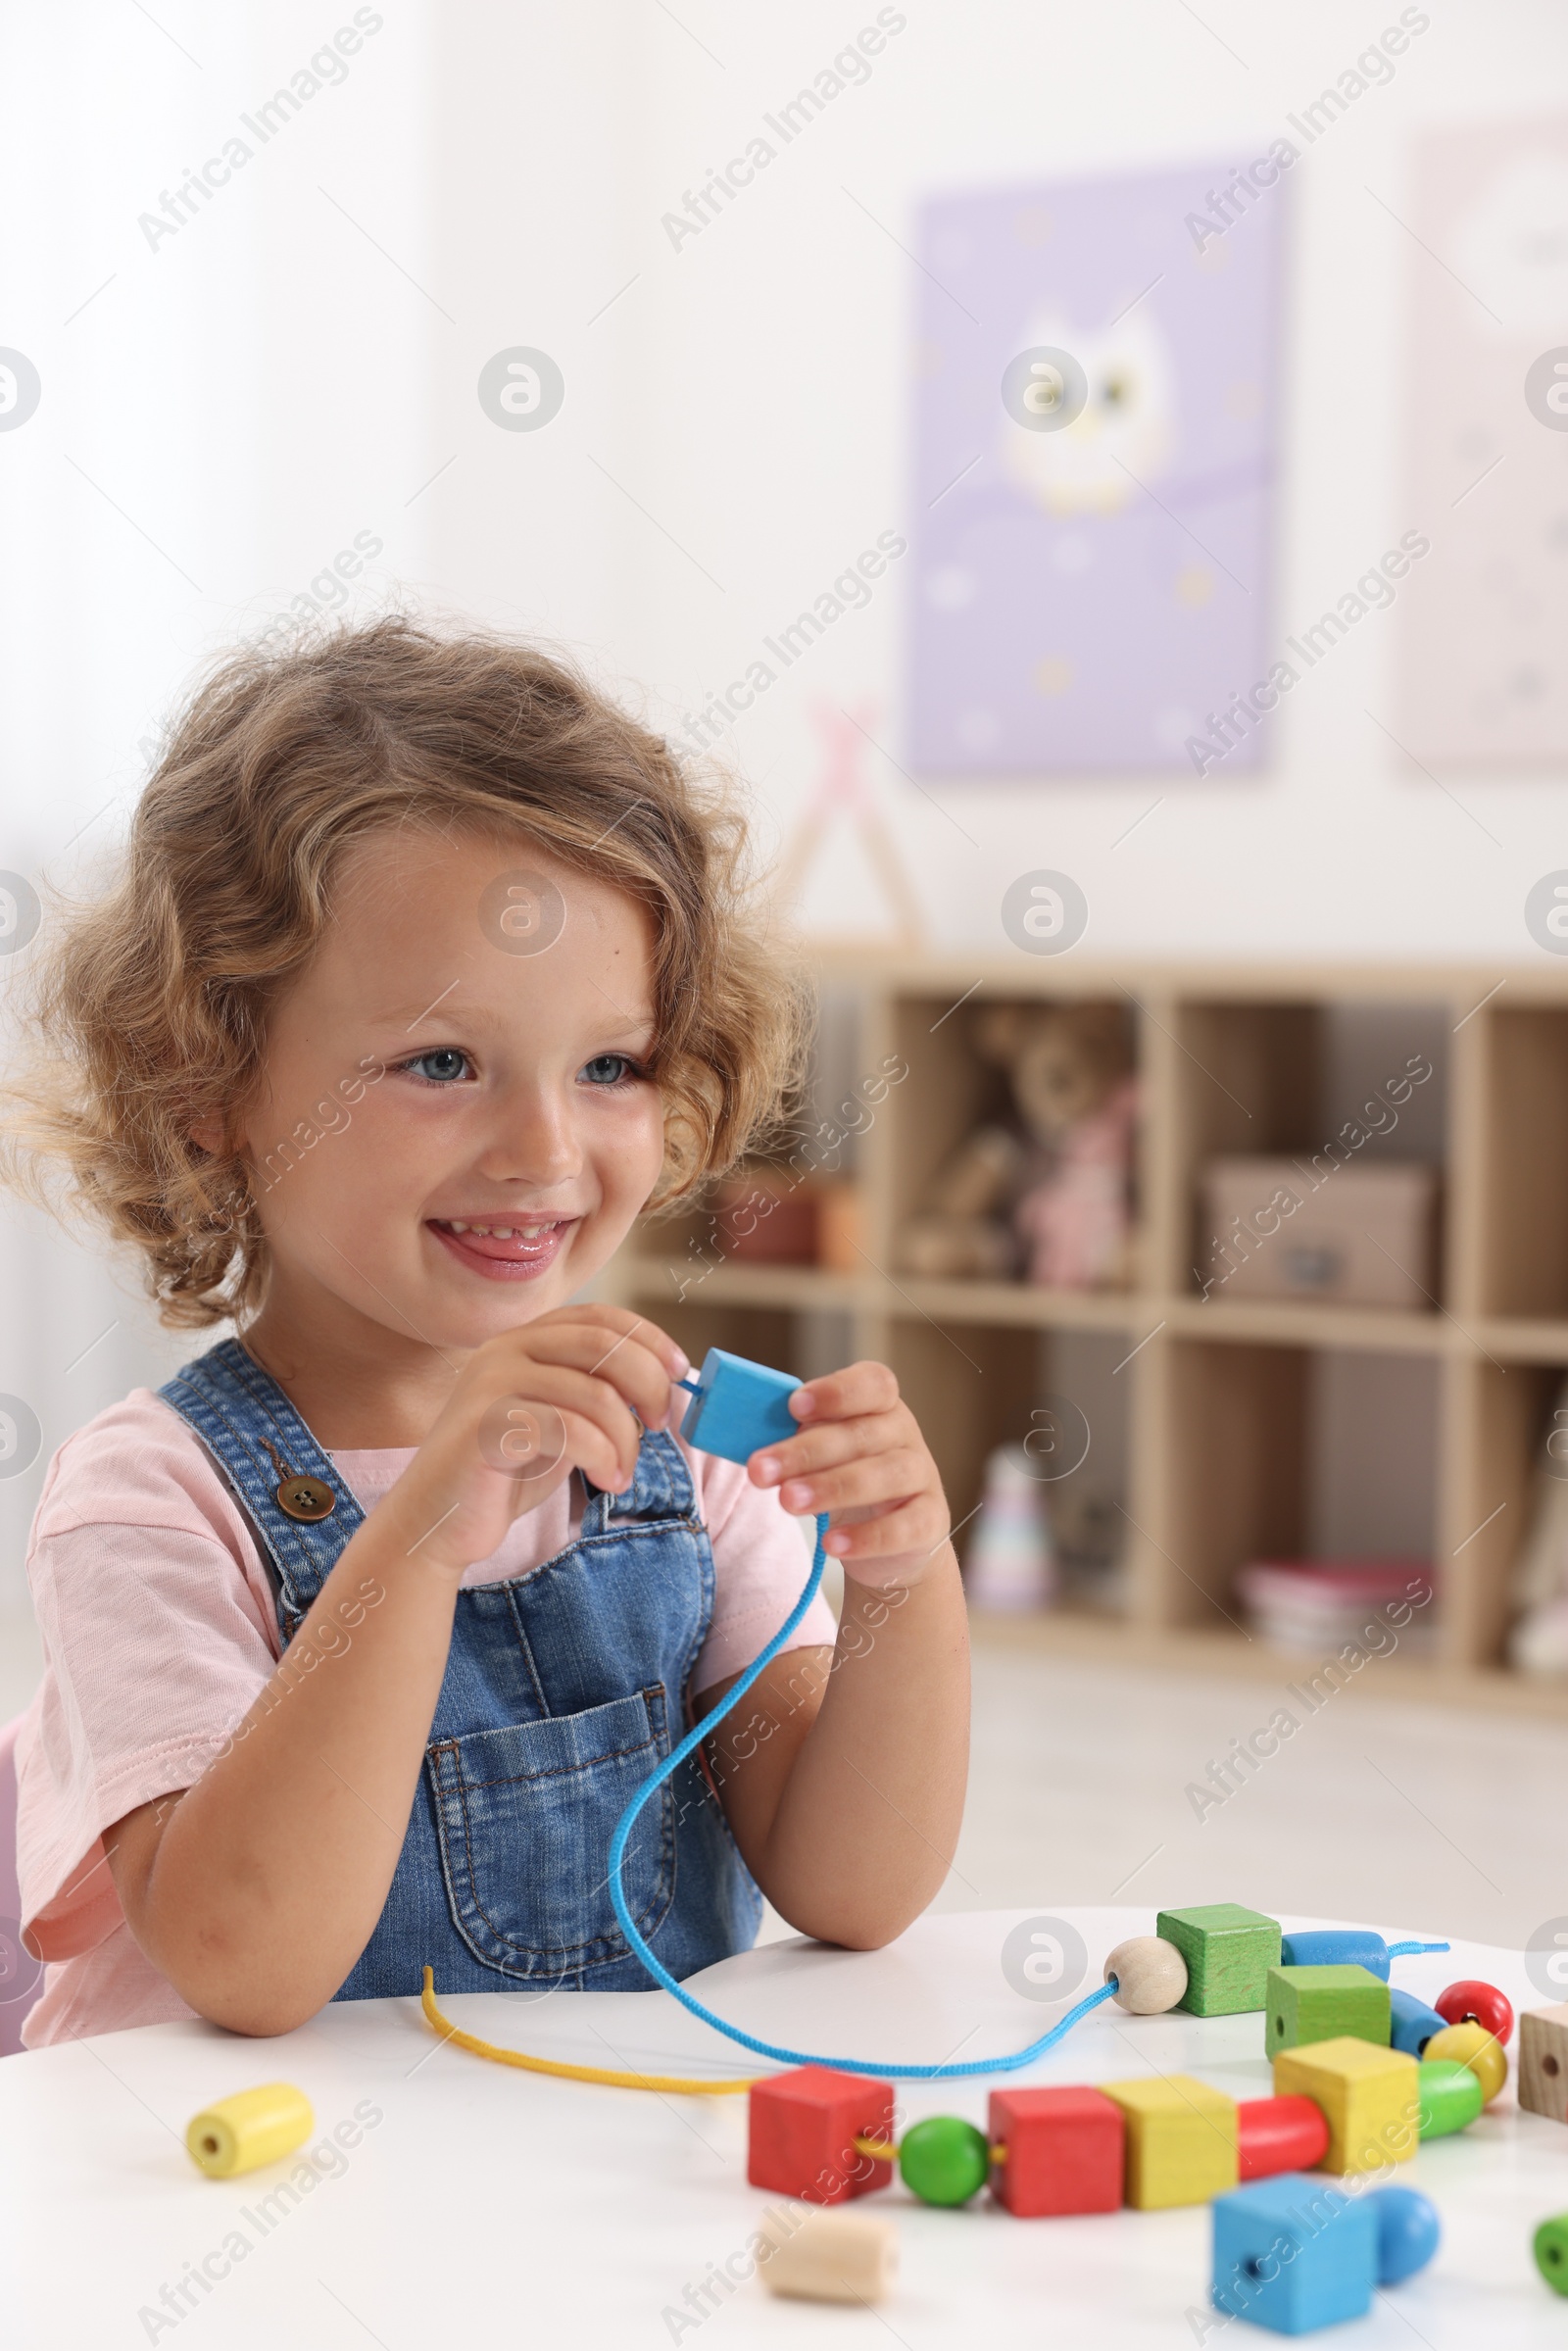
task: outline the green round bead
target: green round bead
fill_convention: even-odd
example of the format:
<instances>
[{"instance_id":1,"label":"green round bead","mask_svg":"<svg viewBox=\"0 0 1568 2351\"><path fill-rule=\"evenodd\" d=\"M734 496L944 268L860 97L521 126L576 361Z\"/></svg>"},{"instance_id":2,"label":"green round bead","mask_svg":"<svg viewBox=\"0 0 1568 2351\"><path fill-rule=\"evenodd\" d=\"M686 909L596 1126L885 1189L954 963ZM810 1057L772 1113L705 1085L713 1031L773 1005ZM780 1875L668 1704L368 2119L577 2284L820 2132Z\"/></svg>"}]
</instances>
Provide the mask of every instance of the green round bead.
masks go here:
<instances>
[{"instance_id":1,"label":"green round bead","mask_svg":"<svg viewBox=\"0 0 1568 2351\"><path fill-rule=\"evenodd\" d=\"M954 2206L965 2203L986 2183L990 2169L989 2144L984 2134L972 2125L958 2118L933 2117L912 2126L899 2143L900 2176L911 2193L931 2205Z\"/></svg>"},{"instance_id":2,"label":"green round bead","mask_svg":"<svg viewBox=\"0 0 1568 2351\"><path fill-rule=\"evenodd\" d=\"M1559 2294L1568 2295L1568 2215L1560 2215L1544 2221L1536 2230L1533 2242L1534 2257L1544 2278Z\"/></svg>"},{"instance_id":3,"label":"green round bead","mask_svg":"<svg viewBox=\"0 0 1568 2351\"><path fill-rule=\"evenodd\" d=\"M1424 2141L1465 2129L1482 2111L1484 2092L1480 2081L1468 2066L1446 2060L1423 2060L1419 2066L1419 2137Z\"/></svg>"}]
</instances>

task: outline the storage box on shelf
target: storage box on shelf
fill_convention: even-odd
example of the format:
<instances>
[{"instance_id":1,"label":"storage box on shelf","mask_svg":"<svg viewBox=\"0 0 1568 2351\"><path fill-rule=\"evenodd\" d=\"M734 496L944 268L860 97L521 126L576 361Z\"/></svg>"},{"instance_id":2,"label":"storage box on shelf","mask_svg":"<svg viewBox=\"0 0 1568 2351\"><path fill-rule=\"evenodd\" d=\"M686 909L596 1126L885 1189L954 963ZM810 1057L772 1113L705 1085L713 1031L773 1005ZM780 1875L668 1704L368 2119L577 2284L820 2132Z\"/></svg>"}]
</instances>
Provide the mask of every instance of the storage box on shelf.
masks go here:
<instances>
[{"instance_id":1,"label":"storage box on shelf","mask_svg":"<svg viewBox=\"0 0 1568 2351\"><path fill-rule=\"evenodd\" d=\"M1071 956L969 961L870 955L823 959L823 985L857 1004L858 1068L833 1083L855 1097L854 1133L823 1172L857 1183L855 1270L732 1260L711 1246L712 1220L649 1225L616 1292L662 1321L691 1352L714 1343L808 1375L835 1358L876 1354L892 1362L930 1438L958 1522L977 1506L991 1449L1025 1440L1054 1376L1049 1343L1099 1334L1125 1432L1125 1462L1115 1498L1126 1523L1125 1609L1118 1621L1067 1607L1005 1628L1004 1639L1068 1651L1298 1669L1242 1635L1234 1577L1250 1558L1299 1556L1305 1548L1314 1405L1322 1359L1336 1352L1430 1363L1429 1494L1437 1624L1429 1657L1400 1652L1378 1665L1379 1688L1568 1711L1568 1689L1521 1680L1501 1668L1512 1560L1525 1537L1568 1347L1568 971L1130 966ZM1124 1004L1135 1026L1140 1102L1136 1219L1128 1286L1088 1292L919 1277L900 1271L895 1239L940 1169L978 1122L1004 1109L1004 1081L972 1048L968 1023L986 1004L1045 1000ZM1218 1279L1204 1188L1214 1160L1290 1158L1331 1204L1337 1168L1417 1161L1437 1166L1437 1242L1407 1307L1239 1294Z\"/></svg>"}]
</instances>

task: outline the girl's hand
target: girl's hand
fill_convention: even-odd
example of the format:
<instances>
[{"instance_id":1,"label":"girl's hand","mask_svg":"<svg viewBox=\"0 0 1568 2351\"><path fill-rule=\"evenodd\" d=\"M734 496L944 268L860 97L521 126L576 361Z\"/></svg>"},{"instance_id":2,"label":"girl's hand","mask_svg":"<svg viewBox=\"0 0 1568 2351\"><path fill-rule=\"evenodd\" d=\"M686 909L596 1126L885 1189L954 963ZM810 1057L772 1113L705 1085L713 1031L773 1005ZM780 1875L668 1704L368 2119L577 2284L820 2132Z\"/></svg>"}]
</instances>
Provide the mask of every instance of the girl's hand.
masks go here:
<instances>
[{"instance_id":1,"label":"girl's hand","mask_svg":"<svg viewBox=\"0 0 1568 2351\"><path fill-rule=\"evenodd\" d=\"M806 1425L798 1436L753 1454L748 1473L759 1487L778 1487L783 1507L795 1514L830 1512L832 1524L824 1548L842 1561L847 1578L876 1589L915 1583L947 1542L951 1519L936 1465L890 1368L876 1362L863 1362L804 1385L790 1396L790 1410Z\"/></svg>"},{"instance_id":2,"label":"girl's hand","mask_svg":"<svg viewBox=\"0 0 1568 2351\"><path fill-rule=\"evenodd\" d=\"M599 1488L620 1494L632 1483L643 1428L663 1429L685 1396L671 1396L671 1382L689 1373L687 1358L660 1328L622 1307L591 1302L559 1309L485 1343L474 1351L415 1459L382 1502L407 1538L407 1555L456 1573L496 1551L516 1516L534 1508L578 1468Z\"/></svg>"}]
</instances>

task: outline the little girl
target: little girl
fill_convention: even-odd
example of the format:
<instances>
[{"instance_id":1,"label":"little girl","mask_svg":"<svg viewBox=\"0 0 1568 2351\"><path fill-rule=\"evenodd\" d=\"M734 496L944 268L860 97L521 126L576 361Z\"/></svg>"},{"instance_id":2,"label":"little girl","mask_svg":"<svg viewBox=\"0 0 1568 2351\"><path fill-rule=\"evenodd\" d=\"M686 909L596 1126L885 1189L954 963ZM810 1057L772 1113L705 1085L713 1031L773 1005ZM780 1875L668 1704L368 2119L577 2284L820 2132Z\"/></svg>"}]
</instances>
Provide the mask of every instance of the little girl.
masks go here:
<instances>
[{"instance_id":1,"label":"little girl","mask_svg":"<svg viewBox=\"0 0 1568 2351\"><path fill-rule=\"evenodd\" d=\"M427 1963L439 1992L534 1987L646 1988L651 1980L617 1927L606 1877L611 1832L634 1789L781 1626L806 1578L794 1514L828 1511L847 1591L840 1627L818 1599L743 1707L641 1814L623 1874L631 1915L677 1978L751 1944L764 1894L804 1934L861 1948L898 1935L940 1886L957 1838L967 1753L966 1626L935 1464L887 1368L862 1362L794 1392L799 1434L734 1467L675 1438L686 1356L646 1318L582 1297L647 1206L685 1197L763 1134L798 1059L801 999L745 925L739 822L652 736L569 670L518 645L384 619L309 648L229 660L186 710L139 805L119 887L64 927L39 963L32 1052L16 1084L9 1170L40 1196L55 1168L112 1235L138 1248L166 1324L236 1334L71 1436L50 1462L28 1557L47 1673L18 1739L20 1861L27 1946L49 1964L27 2043L196 2014L247 2034L288 2032L331 1999L416 1994Z\"/></svg>"}]
</instances>

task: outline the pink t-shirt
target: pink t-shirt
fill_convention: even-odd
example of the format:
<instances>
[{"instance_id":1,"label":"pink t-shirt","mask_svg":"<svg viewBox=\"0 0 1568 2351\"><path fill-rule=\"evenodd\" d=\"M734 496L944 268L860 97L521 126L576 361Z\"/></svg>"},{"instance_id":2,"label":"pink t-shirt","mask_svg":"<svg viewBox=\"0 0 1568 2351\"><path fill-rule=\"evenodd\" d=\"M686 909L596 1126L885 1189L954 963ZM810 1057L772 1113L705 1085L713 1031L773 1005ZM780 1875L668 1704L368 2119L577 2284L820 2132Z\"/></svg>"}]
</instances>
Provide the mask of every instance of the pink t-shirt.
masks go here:
<instances>
[{"instance_id":1,"label":"pink t-shirt","mask_svg":"<svg viewBox=\"0 0 1568 2351\"><path fill-rule=\"evenodd\" d=\"M197 1780L269 1682L281 1651L271 1586L251 1522L206 1446L175 1411L141 1388L69 1438L51 1460L31 1534L27 1570L45 1653L45 1679L18 1731L18 1854L23 1919L50 1965L23 2036L27 2045L189 2016L193 2013L133 1941L103 1851L102 1832L138 1806ZM801 1531L772 1494L753 1487L740 1466L683 1446L714 1559L714 1611L690 1686L695 1693L743 1669L783 1622L804 1584L808 1562ZM573 1478L534 1511L517 1517L501 1548L464 1573L465 1587L523 1576L565 1547L580 1518L581 1484ZM412 1448L334 1452L336 1470L368 1513L414 1459ZM790 1645L833 1643L832 1612L818 1594Z\"/></svg>"}]
</instances>

